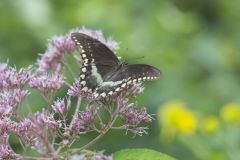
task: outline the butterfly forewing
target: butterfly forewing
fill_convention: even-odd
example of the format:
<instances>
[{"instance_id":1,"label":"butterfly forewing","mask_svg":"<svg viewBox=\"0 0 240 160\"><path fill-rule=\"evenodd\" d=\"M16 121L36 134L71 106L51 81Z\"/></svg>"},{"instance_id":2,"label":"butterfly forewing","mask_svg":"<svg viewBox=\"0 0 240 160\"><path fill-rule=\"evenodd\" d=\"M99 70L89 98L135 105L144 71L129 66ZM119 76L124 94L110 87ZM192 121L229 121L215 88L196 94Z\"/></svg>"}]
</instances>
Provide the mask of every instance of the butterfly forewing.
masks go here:
<instances>
[{"instance_id":1,"label":"butterfly forewing","mask_svg":"<svg viewBox=\"0 0 240 160\"><path fill-rule=\"evenodd\" d=\"M96 39L82 33L72 33L71 37L72 37L73 42L74 40L77 46L78 45L80 48L82 52L81 55L83 59L88 59L88 63L91 63L92 59L94 62L94 64L102 65L106 65L114 67L118 65L120 63L117 57L107 46ZM112 69L110 68L109 68L107 69Z\"/></svg>"},{"instance_id":2,"label":"butterfly forewing","mask_svg":"<svg viewBox=\"0 0 240 160\"><path fill-rule=\"evenodd\" d=\"M79 48L81 52L81 55L83 62L82 72L80 77L82 82L82 86L84 89L84 91L94 90L98 84L102 83L105 75L110 72L111 72L117 68L120 62L119 61L116 55L105 45L98 40L91 37L85 34L81 33L72 33L71 37L72 39Z\"/></svg>"}]
</instances>

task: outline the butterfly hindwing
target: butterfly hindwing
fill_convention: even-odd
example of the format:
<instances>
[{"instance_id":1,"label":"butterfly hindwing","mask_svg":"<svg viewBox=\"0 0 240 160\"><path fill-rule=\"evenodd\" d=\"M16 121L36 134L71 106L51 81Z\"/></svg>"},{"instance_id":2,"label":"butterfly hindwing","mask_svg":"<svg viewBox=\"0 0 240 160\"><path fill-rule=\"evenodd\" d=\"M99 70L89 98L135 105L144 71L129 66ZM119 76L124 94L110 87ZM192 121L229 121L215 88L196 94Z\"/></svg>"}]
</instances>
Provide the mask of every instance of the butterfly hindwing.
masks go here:
<instances>
[{"instance_id":1,"label":"butterfly hindwing","mask_svg":"<svg viewBox=\"0 0 240 160\"><path fill-rule=\"evenodd\" d=\"M126 86L131 84L136 83L142 82L148 80L152 80L156 79L160 77L160 71L156 68L152 66L144 64L134 64L132 65L122 65L117 71L112 74L112 76L105 80L105 86L103 85L98 88L98 91L101 95L101 93L106 92L107 95L111 95L113 92L117 92L121 90L126 87Z\"/></svg>"},{"instance_id":2,"label":"butterfly hindwing","mask_svg":"<svg viewBox=\"0 0 240 160\"><path fill-rule=\"evenodd\" d=\"M144 64L133 64L131 65L123 65L123 67L116 72L117 73L113 75L110 80L115 81L121 80L122 79L135 80L136 82L140 82L146 80L151 80L159 78L160 74L160 71L156 68L152 66Z\"/></svg>"}]
</instances>

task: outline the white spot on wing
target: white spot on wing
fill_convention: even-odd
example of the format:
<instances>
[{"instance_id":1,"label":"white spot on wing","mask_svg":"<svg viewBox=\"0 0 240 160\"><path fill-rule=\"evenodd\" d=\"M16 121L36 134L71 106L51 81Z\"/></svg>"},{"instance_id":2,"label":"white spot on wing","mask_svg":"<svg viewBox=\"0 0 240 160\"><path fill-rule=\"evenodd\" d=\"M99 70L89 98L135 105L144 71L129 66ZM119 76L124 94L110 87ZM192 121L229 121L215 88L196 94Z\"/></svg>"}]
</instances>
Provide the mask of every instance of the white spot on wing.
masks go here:
<instances>
[{"instance_id":1,"label":"white spot on wing","mask_svg":"<svg viewBox=\"0 0 240 160\"><path fill-rule=\"evenodd\" d=\"M127 84L131 84L133 82L131 80L127 82Z\"/></svg>"},{"instance_id":2,"label":"white spot on wing","mask_svg":"<svg viewBox=\"0 0 240 160\"><path fill-rule=\"evenodd\" d=\"M100 95L104 98L105 96L106 98L106 93L105 92Z\"/></svg>"},{"instance_id":3,"label":"white spot on wing","mask_svg":"<svg viewBox=\"0 0 240 160\"><path fill-rule=\"evenodd\" d=\"M87 92L88 91L88 87L85 87L81 90Z\"/></svg>"},{"instance_id":4,"label":"white spot on wing","mask_svg":"<svg viewBox=\"0 0 240 160\"><path fill-rule=\"evenodd\" d=\"M86 85L86 81L82 81L81 83L84 87Z\"/></svg>"},{"instance_id":5,"label":"white spot on wing","mask_svg":"<svg viewBox=\"0 0 240 160\"><path fill-rule=\"evenodd\" d=\"M82 72L87 72L85 71L87 70L85 66L83 69L82 67Z\"/></svg>"},{"instance_id":6,"label":"white spot on wing","mask_svg":"<svg viewBox=\"0 0 240 160\"><path fill-rule=\"evenodd\" d=\"M124 85L123 83L121 87L125 87L126 85L126 83L124 83Z\"/></svg>"},{"instance_id":7,"label":"white spot on wing","mask_svg":"<svg viewBox=\"0 0 240 160\"><path fill-rule=\"evenodd\" d=\"M79 76L83 79L85 78L85 75L83 74Z\"/></svg>"}]
</instances>

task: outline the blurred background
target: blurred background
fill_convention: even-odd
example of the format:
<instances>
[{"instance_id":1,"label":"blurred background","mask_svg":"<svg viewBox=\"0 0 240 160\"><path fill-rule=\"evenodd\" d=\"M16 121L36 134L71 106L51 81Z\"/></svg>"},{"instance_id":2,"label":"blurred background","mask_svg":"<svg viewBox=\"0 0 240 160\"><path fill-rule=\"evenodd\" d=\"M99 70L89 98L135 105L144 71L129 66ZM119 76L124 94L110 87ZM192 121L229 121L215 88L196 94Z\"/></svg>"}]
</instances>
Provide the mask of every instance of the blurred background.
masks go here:
<instances>
[{"instance_id":1,"label":"blurred background","mask_svg":"<svg viewBox=\"0 0 240 160\"><path fill-rule=\"evenodd\" d=\"M229 1L223 0L186 0L182 1L174 0L135 0L123 0L119 1L107 0L100 1L96 0L73 0L69 1L61 0L1 0L0 5L0 62L6 62L19 68L35 63L39 53L45 53L47 39L54 35L66 34L70 29L84 26L91 29L101 29L106 37L110 36L115 40L121 42L120 49L118 53L122 58L130 63L144 63L153 65L161 69L163 74L160 81L145 83L146 90L138 99L139 105L148 107L150 113L155 114L156 120L151 124L148 135L134 138L131 134L126 135L125 132L119 132L113 131L108 134L94 146L92 150L104 150L109 154L124 148L151 148L172 155L178 159L189 160L239 160L240 154L240 47L240 14L239 9L240 1L234 0ZM39 101L37 96L32 97L31 101ZM21 147L14 140L15 147ZM146 58L139 59L142 55Z\"/></svg>"}]
</instances>

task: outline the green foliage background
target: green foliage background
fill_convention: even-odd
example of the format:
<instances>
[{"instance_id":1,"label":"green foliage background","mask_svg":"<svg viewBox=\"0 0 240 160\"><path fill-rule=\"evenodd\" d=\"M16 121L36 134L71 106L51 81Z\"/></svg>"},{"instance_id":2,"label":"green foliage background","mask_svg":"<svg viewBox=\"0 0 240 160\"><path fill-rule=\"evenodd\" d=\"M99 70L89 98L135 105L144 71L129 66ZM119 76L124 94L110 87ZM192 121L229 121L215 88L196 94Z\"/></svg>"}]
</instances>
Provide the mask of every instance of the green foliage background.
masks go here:
<instances>
[{"instance_id":1,"label":"green foliage background","mask_svg":"<svg viewBox=\"0 0 240 160\"><path fill-rule=\"evenodd\" d=\"M221 106L229 102L240 102L240 75L239 77L240 69L240 13L239 11L240 1L236 0L227 1L225 0L186 0L182 1L176 0L123 0L119 1L109 0L73 0L69 1L63 0L0 0L0 62L4 62L8 60L11 65L15 65L19 68L36 62L39 53L44 53L46 47L47 39L54 35L66 34L70 29L83 26L93 29L101 29L107 37L112 36L114 40L121 42L121 48L118 54L131 63L145 63L153 65L162 70L163 74L160 80L155 82L145 83L146 89L145 93L138 98L140 105L146 105L149 109L151 113L156 113L159 106L165 102L172 99L181 99L187 103L193 109L205 115L218 113ZM131 134L125 135L125 132L120 132L112 131L95 146L91 149L102 150L106 150L107 153L112 153L118 150L126 148L151 148L171 155L180 159L195 159L194 155L180 143L176 142L169 145L162 144L159 139L159 126L156 122L150 125L149 134L142 137L132 138ZM41 103L38 97L33 97L31 101ZM92 137L87 137L82 141L86 141ZM137 59L142 56L146 57L143 59Z\"/></svg>"}]
</instances>

